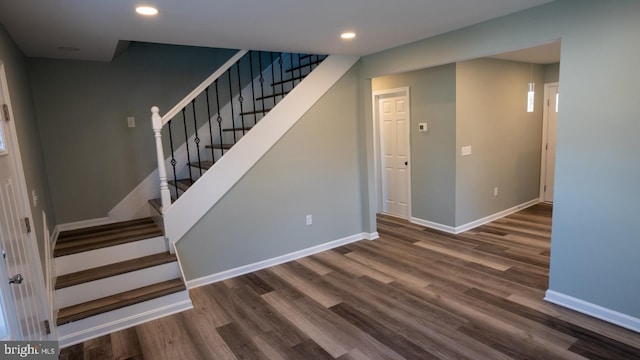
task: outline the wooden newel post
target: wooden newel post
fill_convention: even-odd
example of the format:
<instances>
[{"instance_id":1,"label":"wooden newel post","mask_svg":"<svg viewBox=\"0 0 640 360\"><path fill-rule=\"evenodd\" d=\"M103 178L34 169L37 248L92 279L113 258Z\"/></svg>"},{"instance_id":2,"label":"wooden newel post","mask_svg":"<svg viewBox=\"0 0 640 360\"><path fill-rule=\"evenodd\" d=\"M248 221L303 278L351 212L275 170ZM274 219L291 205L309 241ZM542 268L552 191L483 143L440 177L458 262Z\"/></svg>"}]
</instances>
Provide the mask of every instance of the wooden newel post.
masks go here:
<instances>
[{"instance_id":1,"label":"wooden newel post","mask_svg":"<svg viewBox=\"0 0 640 360\"><path fill-rule=\"evenodd\" d=\"M159 109L156 105L151 108L152 116L152 126L154 133L156 145L160 186L162 209L160 210L164 213L171 203L170 191L168 187L167 177L161 133L163 125L161 116L159 114Z\"/></svg>"}]
</instances>

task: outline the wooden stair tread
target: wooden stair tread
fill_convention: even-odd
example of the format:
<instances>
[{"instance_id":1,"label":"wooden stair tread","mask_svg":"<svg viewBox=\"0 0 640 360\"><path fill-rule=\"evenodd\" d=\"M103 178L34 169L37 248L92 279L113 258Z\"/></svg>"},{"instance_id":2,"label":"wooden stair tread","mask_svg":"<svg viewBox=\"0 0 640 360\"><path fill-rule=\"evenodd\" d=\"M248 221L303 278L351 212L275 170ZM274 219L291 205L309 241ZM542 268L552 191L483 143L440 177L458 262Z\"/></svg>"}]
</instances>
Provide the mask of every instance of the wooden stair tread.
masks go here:
<instances>
[{"instance_id":1,"label":"wooden stair tread","mask_svg":"<svg viewBox=\"0 0 640 360\"><path fill-rule=\"evenodd\" d=\"M91 236L100 233L111 233L120 231L124 228L147 225L153 223L152 219L147 217L123 222L117 222L101 225L71 230L62 231L58 236L57 243L64 242L86 236Z\"/></svg>"},{"instance_id":2,"label":"wooden stair tread","mask_svg":"<svg viewBox=\"0 0 640 360\"><path fill-rule=\"evenodd\" d=\"M307 76L305 75L303 76L295 76L288 79L285 79L278 81L272 83L271 86L275 86L277 85L289 83L295 81L304 79Z\"/></svg>"},{"instance_id":3,"label":"wooden stair tread","mask_svg":"<svg viewBox=\"0 0 640 360\"><path fill-rule=\"evenodd\" d=\"M311 66L317 65L321 63L324 59L321 60L311 61L310 62L303 65L301 65L295 66L286 70L285 71L285 72L290 73L297 70L308 68Z\"/></svg>"},{"instance_id":4,"label":"wooden stair tread","mask_svg":"<svg viewBox=\"0 0 640 360\"><path fill-rule=\"evenodd\" d=\"M195 180L187 179L180 179L176 181L174 180L168 181L169 184L181 190L185 191L191 186L195 183Z\"/></svg>"},{"instance_id":5,"label":"wooden stair tread","mask_svg":"<svg viewBox=\"0 0 640 360\"><path fill-rule=\"evenodd\" d=\"M163 232L154 222L141 227L137 227L129 229L123 229L115 233L110 232L105 234L98 233L92 236L88 235L84 237L57 243L54 252L54 257L58 257L98 249L151 238L162 236Z\"/></svg>"},{"instance_id":6,"label":"wooden stair tread","mask_svg":"<svg viewBox=\"0 0 640 360\"><path fill-rule=\"evenodd\" d=\"M161 213L162 203L160 198L158 198L154 199L148 200L148 202L160 215Z\"/></svg>"},{"instance_id":7,"label":"wooden stair tread","mask_svg":"<svg viewBox=\"0 0 640 360\"><path fill-rule=\"evenodd\" d=\"M284 96L290 92L288 91L283 91L285 92L281 92L273 93L271 94L258 97L254 100L259 101L261 101L260 100L272 98L280 96Z\"/></svg>"},{"instance_id":8,"label":"wooden stair tread","mask_svg":"<svg viewBox=\"0 0 640 360\"><path fill-rule=\"evenodd\" d=\"M225 132L240 131L248 131L252 129L252 126L248 126L250 127L231 128L225 128L221 131ZM268 111L267 109L266 111Z\"/></svg>"},{"instance_id":9,"label":"wooden stair tread","mask_svg":"<svg viewBox=\"0 0 640 360\"><path fill-rule=\"evenodd\" d=\"M176 255L165 252L129 260L107 265L59 276L57 279L55 287L56 290L84 283L122 274L151 267L177 261Z\"/></svg>"},{"instance_id":10,"label":"wooden stair tread","mask_svg":"<svg viewBox=\"0 0 640 360\"><path fill-rule=\"evenodd\" d=\"M139 303L145 301L185 290L187 290L182 280L178 278L129 291L60 309L58 313L57 324L59 326L71 322L80 320L103 313Z\"/></svg>"},{"instance_id":11,"label":"wooden stair tread","mask_svg":"<svg viewBox=\"0 0 640 360\"><path fill-rule=\"evenodd\" d=\"M189 165L192 167L199 168L207 170L213 166L213 162L208 160L205 161L195 162L190 163Z\"/></svg>"},{"instance_id":12,"label":"wooden stair tread","mask_svg":"<svg viewBox=\"0 0 640 360\"><path fill-rule=\"evenodd\" d=\"M240 115L249 115L260 114L264 113L264 114L268 113L271 109L269 108L267 109L260 109L252 111L246 111L239 114Z\"/></svg>"},{"instance_id":13,"label":"wooden stair tread","mask_svg":"<svg viewBox=\"0 0 640 360\"><path fill-rule=\"evenodd\" d=\"M161 210L162 206L162 202L160 198L158 198L154 199L148 200L148 202L160 215L162 212ZM172 196L171 197L171 201L172 203L176 201L177 199L176 197Z\"/></svg>"},{"instance_id":14,"label":"wooden stair tread","mask_svg":"<svg viewBox=\"0 0 640 360\"><path fill-rule=\"evenodd\" d=\"M56 249L58 249L76 246L78 244L86 244L119 236L123 233L130 234L141 232L145 232L151 229L154 229L153 224L149 223L134 225L124 228L117 229L84 234L74 237L68 237L62 241L56 242Z\"/></svg>"},{"instance_id":15,"label":"wooden stair tread","mask_svg":"<svg viewBox=\"0 0 640 360\"><path fill-rule=\"evenodd\" d=\"M217 149L222 149L227 150L231 148L234 144L215 144L211 145L206 145L206 148L212 149L210 148Z\"/></svg>"}]
</instances>

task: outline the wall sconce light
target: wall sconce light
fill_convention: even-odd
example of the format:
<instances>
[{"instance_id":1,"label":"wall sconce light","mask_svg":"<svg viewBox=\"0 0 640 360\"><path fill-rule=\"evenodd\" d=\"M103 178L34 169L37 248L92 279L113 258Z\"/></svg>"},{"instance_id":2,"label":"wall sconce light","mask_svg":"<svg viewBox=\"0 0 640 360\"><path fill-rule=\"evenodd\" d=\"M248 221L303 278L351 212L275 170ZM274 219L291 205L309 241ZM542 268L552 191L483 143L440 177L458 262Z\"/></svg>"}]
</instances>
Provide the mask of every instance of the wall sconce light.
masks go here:
<instances>
[{"instance_id":1,"label":"wall sconce light","mask_svg":"<svg viewBox=\"0 0 640 360\"><path fill-rule=\"evenodd\" d=\"M528 89L527 108L527 112L533 112L534 110L534 101L535 97L534 96L535 92L534 87L535 89L535 83L531 82L529 83L528 84Z\"/></svg>"},{"instance_id":2,"label":"wall sconce light","mask_svg":"<svg viewBox=\"0 0 640 360\"><path fill-rule=\"evenodd\" d=\"M533 81L533 65L534 64L530 63L530 80L528 84L527 106L527 112L530 113L534 111L534 107L535 97L534 98L535 90L535 84Z\"/></svg>"}]
</instances>

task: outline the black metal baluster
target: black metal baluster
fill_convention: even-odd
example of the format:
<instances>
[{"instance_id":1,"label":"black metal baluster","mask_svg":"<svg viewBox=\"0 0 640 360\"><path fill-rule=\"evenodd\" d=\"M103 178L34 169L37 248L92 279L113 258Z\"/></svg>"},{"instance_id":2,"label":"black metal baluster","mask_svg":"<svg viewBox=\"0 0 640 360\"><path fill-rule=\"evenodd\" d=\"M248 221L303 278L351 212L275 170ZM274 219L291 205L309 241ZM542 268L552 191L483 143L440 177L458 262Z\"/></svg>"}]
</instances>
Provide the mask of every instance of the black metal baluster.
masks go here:
<instances>
[{"instance_id":1,"label":"black metal baluster","mask_svg":"<svg viewBox=\"0 0 640 360\"><path fill-rule=\"evenodd\" d=\"M274 57L274 53L272 52L270 52L270 61L271 67L272 83L276 82L275 81L275 71L274 66L275 68L274 61L275 63ZM276 88L273 86L272 85L272 90L274 106L275 106L276 102L276 98L275 94L276 92Z\"/></svg>"},{"instance_id":2,"label":"black metal baluster","mask_svg":"<svg viewBox=\"0 0 640 360\"><path fill-rule=\"evenodd\" d=\"M313 56L309 58L309 72L306 74L308 75L312 72L313 68L312 64L313 64L315 63L311 60L313 60ZM317 54L316 56L316 63L317 61Z\"/></svg>"},{"instance_id":3,"label":"black metal baluster","mask_svg":"<svg viewBox=\"0 0 640 360\"><path fill-rule=\"evenodd\" d=\"M265 113L265 108L264 87L264 79L263 75L262 56L263 52L259 52L259 58L258 56L259 64L259 68L260 72L259 79L261 95L262 114L264 117Z\"/></svg>"},{"instance_id":4,"label":"black metal baluster","mask_svg":"<svg viewBox=\"0 0 640 360\"><path fill-rule=\"evenodd\" d=\"M186 107L182 109L182 113L184 129L185 138L185 142L187 153L187 165L189 172L189 177L190 183L193 183L193 178L191 168L192 167L188 165L191 163L189 146L186 119L185 113Z\"/></svg>"},{"instance_id":5,"label":"black metal baluster","mask_svg":"<svg viewBox=\"0 0 640 360\"><path fill-rule=\"evenodd\" d=\"M177 161L175 160L175 156L173 143L171 126L172 120L169 120L168 125L171 153L171 159L170 164L172 165L174 182L176 185L175 190L176 196L176 200L179 196L177 186L177 178L176 167Z\"/></svg>"},{"instance_id":6,"label":"black metal baluster","mask_svg":"<svg viewBox=\"0 0 640 360\"><path fill-rule=\"evenodd\" d=\"M237 140L236 137L235 116L234 114L233 99L232 83L231 76L231 69L230 67L228 71L229 91L229 95L231 111L232 130L233 132L233 143L235 144Z\"/></svg>"},{"instance_id":7,"label":"black metal baluster","mask_svg":"<svg viewBox=\"0 0 640 360\"><path fill-rule=\"evenodd\" d=\"M215 82L216 98L216 108L218 116L217 117L218 126L220 141L221 144L223 143L223 132L221 122L222 124L223 118L221 117L220 110L219 90L218 87L218 81L216 78ZM224 148L221 146L221 157L224 153ZM212 146L213 144L213 138L212 140ZM212 153L213 151L213 145L212 147Z\"/></svg>"},{"instance_id":8,"label":"black metal baluster","mask_svg":"<svg viewBox=\"0 0 640 360\"><path fill-rule=\"evenodd\" d=\"M280 70L280 86L282 97L284 97L284 84L283 65L284 62L283 57L283 53L280 53L280 56L278 62Z\"/></svg>"},{"instance_id":9,"label":"black metal baluster","mask_svg":"<svg viewBox=\"0 0 640 360\"><path fill-rule=\"evenodd\" d=\"M192 101L193 116L194 128L194 142L196 145L196 150L198 161L199 174L201 177L202 173L202 167L201 158L199 150L199 147L200 139L198 134L197 121L195 103L195 97Z\"/></svg>"},{"instance_id":10,"label":"black metal baluster","mask_svg":"<svg viewBox=\"0 0 640 360\"><path fill-rule=\"evenodd\" d=\"M240 68L241 61L240 59L237 63L237 73L238 87L239 95L238 99L240 106L240 113L241 125L242 133L244 136L245 132L245 124L244 119L245 113L244 115L243 101L244 99L242 95L241 73Z\"/></svg>"},{"instance_id":11,"label":"black metal baluster","mask_svg":"<svg viewBox=\"0 0 640 360\"><path fill-rule=\"evenodd\" d=\"M291 78L291 83L292 87L295 87L295 69L293 59L293 53L290 53L289 56L290 60Z\"/></svg>"},{"instance_id":12,"label":"black metal baluster","mask_svg":"<svg viewBox=\"0 0 640 360\"><path fill-rule=\"evenodd\" d=\"M208 86L205 90L206 102L207 108L208 128L209 126L210 140L211 144L213 144L212 126L211 123L210 103L209 94L209 88ZM212 163L215 163L213 146L211 147Z\"/></svg>"},{"instance_id":13,"label":"black metal baluster","mask_svg":"<svg viewBox=\"0 0 640 360\"><path fill-rule=\"evenodd\" d=\"M254 78L254 73L252 57L253 51L249 51L249 60L251 80L251 85L253 109L254 125L257 123L257 116L255 91Z\"/></svg>"}]
</instances>

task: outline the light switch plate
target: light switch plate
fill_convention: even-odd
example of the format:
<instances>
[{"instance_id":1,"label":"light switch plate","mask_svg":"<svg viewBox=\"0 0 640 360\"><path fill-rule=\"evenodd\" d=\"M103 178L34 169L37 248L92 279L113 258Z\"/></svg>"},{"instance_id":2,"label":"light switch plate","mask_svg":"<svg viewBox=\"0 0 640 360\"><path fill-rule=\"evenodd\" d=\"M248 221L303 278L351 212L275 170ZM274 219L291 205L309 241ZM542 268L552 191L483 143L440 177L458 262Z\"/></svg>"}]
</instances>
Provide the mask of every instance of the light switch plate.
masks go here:
<instances>
[{"instance_id":1,"label":"light switch plate","mask_svg":"<svg viewBox=\"0 0 640 360\"><path fill-rule=\"evenodd\" d=\"M421 132L425 132L425 134L428 130L428 126L427 123L419 123L418 126L418 131Z\"/></svg>"},{"instance_id":2,"label":"light switch plate","mask_svg":"<svg viewBox=\"0 0 640 360\"><path fill-rule=\"evenodd\" d=\"M128 127L133 128L136 126L135 123L135 118L133 117L127 117L127 119Z\"/></svg>"},{"instance_id":3,"label":"light switch plate","mask_svg":"<svg viewBox=\"0 0 640 360\"><path fill-rule=\"evenodd\" d=\"M461 154L462 156L466 156L471 155L472 151L472 147L470 146L465 146L461 148Z\"/></svg>"}]
</instances>

